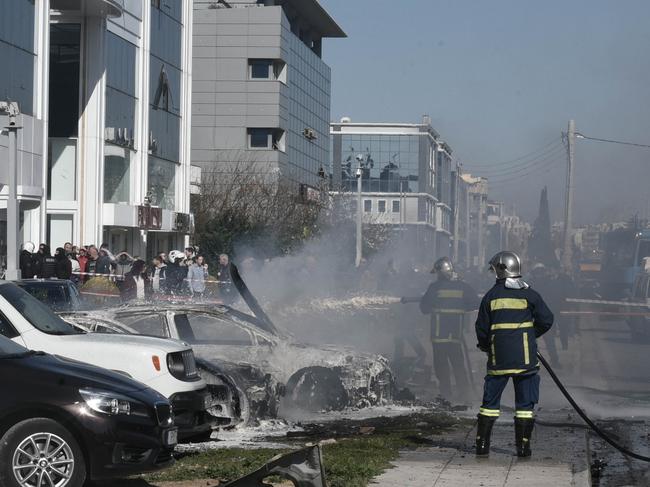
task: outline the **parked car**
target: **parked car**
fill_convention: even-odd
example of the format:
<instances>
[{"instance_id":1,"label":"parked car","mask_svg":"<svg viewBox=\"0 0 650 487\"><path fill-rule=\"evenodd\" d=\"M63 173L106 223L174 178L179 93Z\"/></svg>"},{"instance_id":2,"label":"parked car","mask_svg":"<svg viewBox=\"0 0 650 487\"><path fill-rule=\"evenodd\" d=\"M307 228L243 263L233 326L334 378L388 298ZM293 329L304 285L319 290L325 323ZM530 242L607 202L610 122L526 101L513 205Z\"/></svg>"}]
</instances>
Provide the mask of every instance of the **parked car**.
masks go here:
<instances>
[{"instance_id":1,"label":"parked car","mask_svg":"<svg viewBox=\"0 0 650 487\"><path fill-rule=\"evenodd\" d=\"M206 306L196 305L172 304L163 306L133 306L107 310L66 314L65 319L75 322L84 322L92 331L105 332L107 321L124 333L136 333L183 340L192 346L198 358L212 364L230 366L227 373L244 379L243 387L250 401L254 402L256 393L268 398L269 388L275 391L272 397L279 402L286 389L285 406L311 410L327 409L340 409L347 406L375 405L391 399L394 385L392 373L385 357L362 353L346 347L312 346L297 342L281 332L270 332L253 317L223 305ZM261 371L261 377L255 377L251 371Z\"/></svg>"},{"instance_id":2,"label":"parked car","mask_svg":"<svg viewBox=\"0 0 650 487\"><path fill-rule=\"evenodd\" d=\"M63 279L20 279L12 282L40 301L46 304L54 311L75 311L82 308L82 301L78 289L72 281Z\"/></svg>"},{"instance_id":3,"label":"parked car","mask_svg":"<svg viewBox=\"0 0 650 487\"><path fill-rule=\"evenodd\" d=\"M180 341L148 337L128 337L117 335L90 334L79 331L50 310L46 305L12 283L0 283L0 334L32 350L40 350L67 357L118 372L143 383L167 397L172 404L181 439L209 435L216 420L206 411L211 407L212 399L205 382L198 373L193 352L189 345Z\"/></svg>"},{"instance_id":4,"label":"parked car","mask_svg":"<svg viewBox=\"0 0 650 487\"><path fill-rule=\"evenodd\" d=\"M2 393L0 397L0 484L4 487L82 487L86 478L95 479L126 476L167 467L173 463L172 452L177 441L177 429L173 423L173 415L169 401L159 393L123 375L68 359L30 350L4 337L0 337L0 376L2 380Z\"/></svg>"}]
</instances>

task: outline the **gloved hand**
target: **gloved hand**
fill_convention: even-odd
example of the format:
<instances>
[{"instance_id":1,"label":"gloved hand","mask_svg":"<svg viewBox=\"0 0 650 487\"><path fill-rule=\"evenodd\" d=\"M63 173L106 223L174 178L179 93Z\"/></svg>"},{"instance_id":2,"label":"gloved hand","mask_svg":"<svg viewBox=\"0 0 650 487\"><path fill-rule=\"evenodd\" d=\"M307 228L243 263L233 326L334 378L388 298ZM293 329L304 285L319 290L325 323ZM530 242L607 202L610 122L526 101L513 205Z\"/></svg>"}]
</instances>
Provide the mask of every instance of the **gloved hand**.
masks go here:
<instances>
[{"instance_id":1,"label":"gloved hand","mask_svg":"<svg viewBox=\"0 0 650 487\"><path fill-rule=\"evenodd\" d=\"M485 353L489 353L489 348L486 346L481 346L481 344L477 344L476 346L483 352Z\"/></svg>"},{"instance_id":2,"label":"gloved hand","mask_svg":"<svg viewBox=\"0 0 650 487\"><path fill-rule=\"evenodd\" d=\"M400 303L403 304L407 303L407 298L405 297L401 297L400 299Z\"/></svg>"}]
</instances>

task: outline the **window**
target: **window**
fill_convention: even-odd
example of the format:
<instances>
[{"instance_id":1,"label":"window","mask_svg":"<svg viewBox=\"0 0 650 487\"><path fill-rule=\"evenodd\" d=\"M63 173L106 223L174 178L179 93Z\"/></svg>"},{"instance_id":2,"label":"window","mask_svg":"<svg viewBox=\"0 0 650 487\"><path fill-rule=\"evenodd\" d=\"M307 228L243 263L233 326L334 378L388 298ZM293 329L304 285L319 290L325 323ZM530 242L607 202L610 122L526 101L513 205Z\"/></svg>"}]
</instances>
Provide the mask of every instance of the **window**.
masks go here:
<instances>
[{"instance_id":1,"label":"window","mask_svg":"<svg viewBox=\"0 0 650 487\"><path fill-rule=\"evenodd\" d=\"M381 213L385 213L386 211L386 201L384 200L379 200L378 203L378 212Z\"/></svg>"},{"instance_id":2,"label":"window","mask_svg":"<svg viewBox=\"0 0 650 487\"><path fill-rule=\"evenodd\" d=\"M249 60L250 70L250 75L251 79L269 79L271 76L271 72L272 60L258 60Z\"/></svg>"},{"instance_id":3,"label":"window","mask_svg":"<svg viewBox=\"0 0 650 487\"><path fill-rule=\"evenodd\" d=\"M364 200L364 212L371 212L372 210L372 200Z\"/></svg>"},{"instance_id":4,"label":"window","mask_svg":"<svg viewBox=\"0 0 650 487\"><path fill-rule=\"evenodd\" d=\"M191 330L191 334L194 338L194 343L210 343L228 345L243 345L248 346L253 344L252 337L250 333L244 328L230 321L221 319L213 315L197 314L188 315ZM184 340L184 337L179 333L179 337Z\"/></svg>"},{"instance_id":5,"label":"window","mask_svg":"<svg viewBox=\"0 0 650 487\"><path fill-rule=\"evenodd\" d=\"M280 129L262 128L249 128L247 131L249 148L254 149L269 149L278 150L284 152L285 150L285 140L286 138L284 130Z\"/></svg>"},{"instance_id":6,"label":"window","mask_svg":"<svg viewBox=\"0 0 650 487\"><path fill-rule=\"evenodd\" d=\"M126 325L132 328L140 334L166 338L169 336L167 332L166 327L163 323L161 315L156 314L143 316L130 316L120 317L120 320Z\"/></svg>"},{"instance_id":7,"label":"window","mask_svg":"<svg viewBox=\"0 0 650 487\"><path fill-rule=\"evenodd\" d=\"M272 80L277 80L286 84L287 81L286 76L286 63L281 60L259 59L249 59L249 75L250 79L261 80L265 79Z\"/></svg>"},{"instance_id":8,"label":"window","mask_svg":"<svg viewBox=\"0 0 650 487\"><path fill-rule=\"evenodd\" d=\"M249 146L252 148L270 148L271 140L271 133L270 129L249 129L248 133L249 135Z\"/></svg>"},{"instance_id":9,"label":"window","mask_svg":"<svg viewBox=\"0 0 650 487\"><path fill-rule=\"evenodd\" d=\"M149 193L151 196L152 205L171 210L175 209L175 179L177 164L173 162L168 161L149 156L148 161L148 173Z\"/></svg>"},{"instance_id":10,"label":"window","mask_svg":"<svg viewBox=\"0 0 650 487\"><path fill-rule=\"evenodd\" d=\"M74 137L78 134L79 111L80 56L81 28L79 24L50 24L49 105L49 123L48 128L50 137Z\"/></svg>"},{"instance_id":11,"label":"window","mask_svg":"<svg viewBox=\"0 0 650 487\"><path fill-rule=\"evenodd\" d=\"M23 290L16 286L11 284L0 285L0 295L34 327L44 333L54 335L73 335L79 333L70 324L64 321L47 306Z\"/></svg>"},{"instance_id":12,"label":"window","mask_svg":"<svg viewBox=\"0 0 650 487\"><path fill-rule=\"evenodd\" d=\"M392 212L395 213L399 213L400 211L400 201L398 200L393 200L392 203Z\"/></svg>"},{"instance_id":13,"label":"window","mask_svg":"<svg viewBox=\"0 0 650 487\"><path fill-rule=\"evenodd\" d=\"M18 333L11 324L4 316L5 315L0 314L0 334L8 338L13 338L18 336Z\"/></svg>"}]
</instances>

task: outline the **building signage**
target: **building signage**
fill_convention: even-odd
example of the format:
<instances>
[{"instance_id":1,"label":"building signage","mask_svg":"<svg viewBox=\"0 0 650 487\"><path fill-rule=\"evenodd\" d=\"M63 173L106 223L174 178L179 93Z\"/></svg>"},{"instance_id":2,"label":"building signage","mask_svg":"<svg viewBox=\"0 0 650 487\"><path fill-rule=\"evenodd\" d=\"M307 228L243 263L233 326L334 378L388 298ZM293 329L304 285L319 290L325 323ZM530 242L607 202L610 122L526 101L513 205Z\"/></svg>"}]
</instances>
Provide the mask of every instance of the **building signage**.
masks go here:
<instances>
[{"instance_id":1,"label":"building signage","mask_svg":"<svg viewBox=\"0 0 650 487\"><path fill-rule=\"evenodd\" d=\"M141 230L160 230L162 226L162 208L143 205L137 207L138 209L138 225Z\"/></svg>"}]
</instances>

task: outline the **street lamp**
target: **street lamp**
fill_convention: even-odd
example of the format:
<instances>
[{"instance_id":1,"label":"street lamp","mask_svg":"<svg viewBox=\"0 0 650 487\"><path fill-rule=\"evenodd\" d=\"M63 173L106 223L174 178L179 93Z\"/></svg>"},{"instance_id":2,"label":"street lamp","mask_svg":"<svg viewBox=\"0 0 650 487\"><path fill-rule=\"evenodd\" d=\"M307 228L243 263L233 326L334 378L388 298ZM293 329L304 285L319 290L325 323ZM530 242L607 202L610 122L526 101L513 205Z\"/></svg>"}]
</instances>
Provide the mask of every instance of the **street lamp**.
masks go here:
<instances>
[{"instance_id":1,"label":"street lamp","mask_svg":"<svg viewBox=\"0 0 650 487\"><path fill-rule=\"evenodd\" d=\"M9 123L4 129L8 132L9 138L9 165L8 184L9 188L7 204L7 266L5 279L10 280L21 279L21 274L19 264L18 248L19 220L19 205L17 195L17 186L18 142L17 133L22 127L17 124L17 118L20 114L19 107L16 102L9 102L0 101L0 113L6 113L9 119Z\"/></svg>"},{"instance_id":2,"label":"street lamp","mask_svg":"<svg viewBox=\"0 0 650 487\"><path fill-rule=\"evenodd\" d=\"M362 180L363 170L365 166L365 158L363 154L358 154L356 157L358 164L356 171L357 185L357 214L356 237L356 255L355 264L357 268L360 267L362 256L362 186Z\"/></svg>"}]
</instances>

